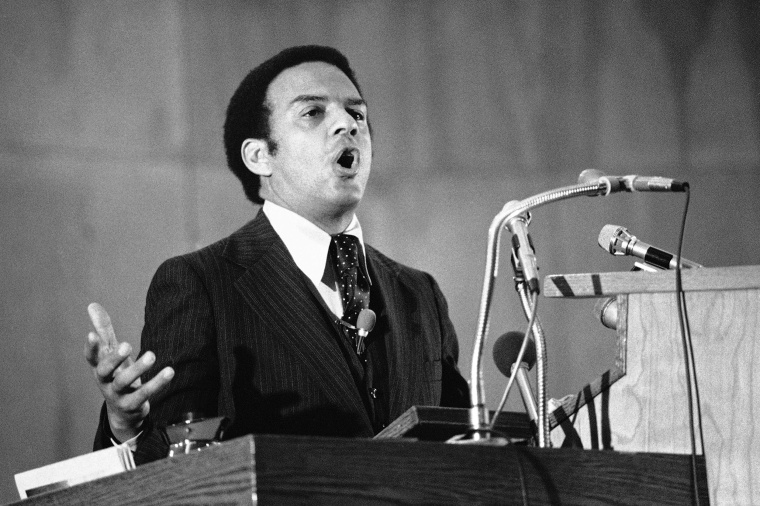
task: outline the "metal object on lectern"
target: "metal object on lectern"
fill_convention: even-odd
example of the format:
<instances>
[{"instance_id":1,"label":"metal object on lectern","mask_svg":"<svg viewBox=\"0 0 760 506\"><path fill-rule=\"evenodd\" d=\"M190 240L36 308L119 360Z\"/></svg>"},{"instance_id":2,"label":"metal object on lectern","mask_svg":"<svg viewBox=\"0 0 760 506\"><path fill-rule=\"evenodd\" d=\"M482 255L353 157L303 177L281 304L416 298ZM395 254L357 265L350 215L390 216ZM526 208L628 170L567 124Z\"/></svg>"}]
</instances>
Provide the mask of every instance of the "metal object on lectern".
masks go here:
<instances>
[{"instance_id":1,"label":"metal object on lectern","mask_svg":"<svg viewBox=\"0 0 760 506\"><path fill-rule=\"evenodd\" d=\"M166 427L166 432L170 442L168 457L173 457L177 455L195 452L220 443L228 421L227 417L204 417L198 413L189 412L185 414L182 420Z\"/></svg>"}]
</instances>

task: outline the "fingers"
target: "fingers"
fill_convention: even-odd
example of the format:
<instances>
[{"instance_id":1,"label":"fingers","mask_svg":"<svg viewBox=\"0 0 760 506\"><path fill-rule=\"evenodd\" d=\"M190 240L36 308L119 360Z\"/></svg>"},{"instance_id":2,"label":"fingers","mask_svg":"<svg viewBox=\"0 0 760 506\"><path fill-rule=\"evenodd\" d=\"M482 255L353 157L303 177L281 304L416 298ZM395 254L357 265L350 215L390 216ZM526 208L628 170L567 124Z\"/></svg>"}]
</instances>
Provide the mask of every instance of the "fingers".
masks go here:
<instances>
[{"instance_id":1,"label":"fingers","mask_svg":"<svg viewBox=\"0 0 760 506\"><path fill-rule=\"evenodd\" d=\"M133 365L131 357L132 348L129 343L123 342L118 345L115 350L106 350L100 349L97 355L96 362L93 366L96 377L100 383L109 383L113 381L116 370L126 371L124 369ZM88 337L88 342L91 340Z\"/></svg>"},{"instance_id":2,"label":"fingers","mask_svg":"<svg viewBox=\"0 0 760 506\"><path fill-rule=\"evenodd\" d=\"M139 386L131 392L114 396L111 402L112 406L124 415L128 416L132 414L144 413L147 404L153 397L168 387L174 375L174 370L170 367L166 367L152 379L144 384Z\"/></svg>"},{"instance_id":3,"label":"fingers","mask_svg":"<svg viewBox=\"0 0 760 506\"><path fill-rule=\"evenodd\" d=\"M138 435L140 427L150 411L150 400L156 395L167 387L174 375L174 370L168 366L152 379L129 394L115 396L110 399L106 397L109 424L114 435L121 441L126 441Z\"/></svg>"},{"instance_id":4,"label":"fingers","mask_svg":"<svg viewBox=\"0 0 760 506\"><path fill-rule=\"evenodd\" d=\"M100 340L98 336L94 332L90 332L87 337L84 349L84 355L86 359L90 366L96 367L98 363L98 356L101 348L100 345Z\"/></svg>"},{"instance_id":5,"label":"fingers","mask_svg":"<svg viewBox=\"0 0 760 506\"><path fill-rule=\"evenodd\" d=\"M111 347L115 347L118 343L113 328L110 317L103 307L97 303L91 303L88 307L88 312L92 323L96 330L98 335L104 344Z\"/></svg>"},{"instance_id":6,"label":"fingers","mask_svg":"<svg viewBox=\"0 0 760 506\"><path fill-rule=\"evenodd\" d=\"M170 367L166 367L153 378L137 389L132 395L134 395L137 402L143 402L148 401L167 388L174 376L174 370Z\"/></svg>"},{"instance_id":7,"label":"fingers","mask_svg":"<svg viewBox=\"0 0 760 506\"><path fill-rule=\"evenodd\" d=\"M121 343L115 352L109 354L98 363L94 370L96 377L105 396L112 400L121 397L131 396L127 402L134 408L135 403L142 403L168 384L174 375L174 370L170 367L165 368L145 385L141 384L141 376L148 372L155 364L155 355L151 352L146 352L138 360L133 362L130 355L132 347L127 343ZM136 392L140 392L136 395L131 395Z\"/></svg>"},{"instance_id":8,"label":"fingers","mask_svg":"<svg viewBox=\"0 0 760 506\"><path fill-rule=\"evenodd\" d=\"M140 386L140 377L149 370L151 369L155 362L155 355L151 352L145 352L138 360L133 363L129 364L122 362L113 374L112 387L115 392L128 392ZM127 343L120 344L120 351L122 346ZM125 347L125 352L130 351Z\"/></svg>"},{"instance_id":9,"label":"fingers","mask_svg":"<svg viewBox=\"0 0 760 506\"><path fill-rule=\"evenodd\" d=\"M103 307L96 303L88 305L88 312L96 332L88 332L84 350L84 355L92 370L107 405L109 424L122 441L124 436L128 439L135 435L136 430L148 414L150 399L167 387L174 376L174 370L170 367L166 367L145 384L141 384L141 376L155 366L156 356L151 352L145 352L136 362L132 357L132 347L126 342L118 343L109 315Z\"/></svg>"}]
</instances>

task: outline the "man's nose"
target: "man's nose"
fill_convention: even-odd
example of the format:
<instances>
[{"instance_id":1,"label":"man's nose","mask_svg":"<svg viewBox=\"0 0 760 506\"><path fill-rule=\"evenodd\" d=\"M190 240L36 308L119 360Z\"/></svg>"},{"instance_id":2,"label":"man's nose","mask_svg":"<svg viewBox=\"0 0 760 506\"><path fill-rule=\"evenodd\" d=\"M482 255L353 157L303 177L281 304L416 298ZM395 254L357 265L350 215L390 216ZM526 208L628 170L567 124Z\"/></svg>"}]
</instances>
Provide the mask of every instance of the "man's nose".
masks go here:
<instances>
[{"instance_id":1,"label":"man's nose","mask_svg":"<svg viewBox=\"0 0 760 506\"><path fill-rule=\"evenodd\" d=\"M347 111L342 109L336 112L336 117L332 127L332 133L335 135L345 134L351 136L355 136L358 132L358 125L354 117Z\"/></svg>"}]
</instances>

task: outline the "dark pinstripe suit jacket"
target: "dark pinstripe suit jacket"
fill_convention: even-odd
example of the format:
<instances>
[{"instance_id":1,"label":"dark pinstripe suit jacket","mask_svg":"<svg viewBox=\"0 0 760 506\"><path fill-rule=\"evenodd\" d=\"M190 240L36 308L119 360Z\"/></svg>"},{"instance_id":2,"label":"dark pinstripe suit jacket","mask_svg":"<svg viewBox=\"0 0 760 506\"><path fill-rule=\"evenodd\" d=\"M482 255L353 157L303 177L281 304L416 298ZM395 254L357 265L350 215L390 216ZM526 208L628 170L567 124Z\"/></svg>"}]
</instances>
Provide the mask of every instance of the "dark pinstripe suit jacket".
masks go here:
<instances>
[{"instance_id":1,"label":"dark pinstripe suit jacket","mask_svg":"<svg viewBox=\"0 0 760 506\"><path fill-rule=\"evenodd\" d=\"M170 364L177 371L168 392L152 402L150 418L138 442L136 461L145 462L167 455L167 439L161 428L189 411L228 416L232 421L225 437L234 437L251 432L370 437L375 433L357 371L362 367L343 339L333 319L310 280L300 271L263 212L256 218L227 238L202 249L164 262L155 275L148 293L141 349L154 351L157 357L155 372ZM445 301L434 279L425 273L398 264L367 245L367 262L373 284L370 306L378 313L378 327L369 337L383 340L388 372L388 414L391 421L412 405L469 406L467 385L457 370L458 346ZM109 428L103 411L95 445L96 449L108 444Z\"/></svg>"}]
</instances>

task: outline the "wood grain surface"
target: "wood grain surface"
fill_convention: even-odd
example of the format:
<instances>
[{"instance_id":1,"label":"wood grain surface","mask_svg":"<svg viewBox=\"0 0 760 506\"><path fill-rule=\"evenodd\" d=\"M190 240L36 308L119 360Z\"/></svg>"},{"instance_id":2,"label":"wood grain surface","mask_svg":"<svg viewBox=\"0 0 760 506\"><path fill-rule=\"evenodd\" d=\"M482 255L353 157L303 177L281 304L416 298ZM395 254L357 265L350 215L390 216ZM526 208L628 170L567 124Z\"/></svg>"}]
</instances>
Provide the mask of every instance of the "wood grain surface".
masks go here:
<instances>
[{"instance_id":1,"label":"wood grain surface","mask_svg":"<svg viewBox=\"0 0 760 506\"><path fill-rule=\"evenodd\" d=\"M675 271L665 271L652 273L641 271L631 272L589 273L551 275L544 278L543 294L547 297L598 297L625 293L675 292ZM760 269L756 266L736 266L732 267L692 269L682 270L683 291L730 290L760 288Z\"/></svg>"},{"instance_id":2,"label":"wood grain surface","mask_svg":"<svg viewBox=\"0 0 760 506\"><path fill-rule=\"evenodd\" d=\"M456 445L404 440L372 440L269 436L246 436L198 453L151 463L133 471L24 501L23 505L106 504L401 504L556 504L575 505L604 504L684 504L692 502L688 456L533 448L517 446ZM704 462L700 460L700 472L704 473Z\"/></svg>"},{"instance_id":3,"label":"wood grain surface","mask_svg":"<svg viewBox=\"0 0 760 506\"><path fill-rule=\"evenodd\" d=\"M722 280L715 278L716 272L706 272L707 279L692 278L691 288L724 285L723 289L706 288L686 293L686 305L691 332L703 421L705 454L712 502L716 504L760 504L760 488L756 479L760 474L760 442L755 428L760 416L760 376L754 370L760 359L760 291L756 288L728 289L735 280L740 286L755 285L760 267L747 267L742 269L704 270L730 272L730 276ZM627 329L627 374L611 387L606 406L602 408L598 400L592 409L584 408L577 417L576 426L586 447L593 446L624 451L687 453L691 450L684 354L677 314L677 301L674 293L633 293L628 296ZM740 283L736 281L740 272L746 275ZM697 432L697 450L701 451ZM607 431L606 444L601 441Z\"/></svg>"}]
</instances>

